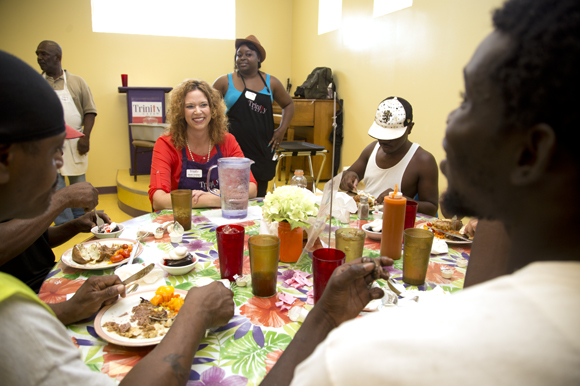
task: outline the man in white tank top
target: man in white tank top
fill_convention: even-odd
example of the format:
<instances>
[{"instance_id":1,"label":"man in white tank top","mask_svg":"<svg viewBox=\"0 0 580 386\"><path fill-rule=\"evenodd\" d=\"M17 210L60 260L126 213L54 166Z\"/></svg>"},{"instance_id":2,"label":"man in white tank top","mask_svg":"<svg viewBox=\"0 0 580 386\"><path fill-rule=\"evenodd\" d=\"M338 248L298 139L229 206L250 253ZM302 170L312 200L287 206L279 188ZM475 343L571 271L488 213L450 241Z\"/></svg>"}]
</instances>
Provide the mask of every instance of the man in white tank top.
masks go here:
<instances>
[{"instance_id":1,"label":"man in white tank top","mask_svg":"<svg viewBox=\"0 0 580 386\"><path fill-rule=\"evenodd\" d=\"M359 181L364 179L366 192L377 198L377 202L383 202L385 196L397 186L408 199L418 199L418 212L434 216L438 213L438 168L434 156L422 148L418 144L410 142L408 138L414 125L412 118L412 107L404 98L390 97L382 101L378 106L374 122L367 133L378 141L372 143L365 148L357 160L347 171L343 173L340 188L349 191L355 190Z\"/></svg>"}]
</instances>

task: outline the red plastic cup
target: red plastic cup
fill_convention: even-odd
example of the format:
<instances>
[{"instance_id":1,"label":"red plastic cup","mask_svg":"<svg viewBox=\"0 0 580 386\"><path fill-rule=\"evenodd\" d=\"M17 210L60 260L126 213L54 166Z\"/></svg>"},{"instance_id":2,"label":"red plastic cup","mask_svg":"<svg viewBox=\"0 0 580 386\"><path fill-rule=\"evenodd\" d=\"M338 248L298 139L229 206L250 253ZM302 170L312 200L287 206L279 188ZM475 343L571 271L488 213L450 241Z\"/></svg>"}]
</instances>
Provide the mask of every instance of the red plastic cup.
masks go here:
<instances>
[{"instance_id":1,"label":"red plastic cup","mask_svg":"<svg viewBox=\"0 0 580 386\"><path fill-rule=\"evenodd\" d=\"M243 252L245 231L244 227L237 225L224 225L216 228L217 243L221 278L231 281L235 281L234 277L236 274L241 276L243 271ZM231 233L227 232L232 229Z\"/></svg>"},{"instance_id":2,"label":"red plastic cup","mask_svg":"<svg viewBox=\"0 0 580 386\"><path fill-rule=\"evenodd\" d=\"M418 202L410 200L407 200L404 224L404 229L411 228L415 226L416 217L418 208Z\"/></svg>"},{"instance_id":3,"label":"red plastic cup","mask_svg":"<svg viewBox=\"0 0 580 386\"><path fill-rule=\"evenodd\" d=\"M128 87L128 74L121 74L122 82L122 87Z\"/></svg>"},{"instance_id":4,"label":"red plastic cup","mask_svg":"<svg viewBox=\"0 0 580 386\"><path fill-rule=\"evenodd\" d=\"M329 248L322 248L313 252L313 265L314 287L314 302L316 303L320 298L323 293L330 278L335 269L345 263L345 253L337 249Z\"/></svg>"}]
</instances>

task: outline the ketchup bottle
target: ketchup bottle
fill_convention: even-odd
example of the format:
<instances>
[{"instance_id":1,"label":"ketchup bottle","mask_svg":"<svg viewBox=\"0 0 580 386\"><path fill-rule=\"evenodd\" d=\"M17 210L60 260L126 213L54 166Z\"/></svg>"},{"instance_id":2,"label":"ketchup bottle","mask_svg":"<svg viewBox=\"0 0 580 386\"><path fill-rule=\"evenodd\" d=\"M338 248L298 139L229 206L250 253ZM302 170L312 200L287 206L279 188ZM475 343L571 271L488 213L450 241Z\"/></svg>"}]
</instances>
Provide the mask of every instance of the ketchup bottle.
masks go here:
<instances>
[{"instance_id":1,"label":"ketchup bottle","mask_svg":"<svg viewBox=\"0 0 580 386\"><path fill-rule=\"evenodd\" d=\"M407 198L403 197L402 193L397 191L397 185L395 185L395 191L390 193L387 197L384 198L383 219L380 254L382 256L386 256L394 260L401 259L404 225Z\"/></svg>"}]
</instances>

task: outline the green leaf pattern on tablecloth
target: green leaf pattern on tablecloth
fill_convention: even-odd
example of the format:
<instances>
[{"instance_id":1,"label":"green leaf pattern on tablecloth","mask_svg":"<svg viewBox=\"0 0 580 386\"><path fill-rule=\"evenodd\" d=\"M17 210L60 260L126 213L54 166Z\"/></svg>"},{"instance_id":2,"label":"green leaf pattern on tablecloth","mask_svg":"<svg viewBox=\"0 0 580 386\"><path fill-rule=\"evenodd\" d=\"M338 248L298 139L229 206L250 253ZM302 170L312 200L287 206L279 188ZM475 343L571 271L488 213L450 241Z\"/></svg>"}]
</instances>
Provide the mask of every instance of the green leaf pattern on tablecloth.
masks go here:
<instances>
[{"instance_id":1,"label":"green leaf pattern on tablecloth","mask_svg":"<svg viewBox=\"0 0 580 386\"><path fill-rule=\"evenodd\" d=\"M362 255L366 257L375 258L381 257L380 256L380 251L378 250L374 250L364 249Z\"/></svg>"},{"instance_id":2,"label":"green leaf pattern on tablecloth","mask_svg":"<svg viewBox=\"0 0 580 386\"><path fill-rule=\"evenodd\" d=\"M292 338L294 338L295 335L298 330L301 326L301 323L295 322L291 322L293 323L288 324L283 327L283 330Z\"/></svg>"},{"instance_id":3,"label":"green leaf pattern on tablecloth","mask_svg":"<svg viewBox=\"0 0 580 386\"><path fill-rule=\"evenodd\" d=\"M87 353L83 360L88 364L91 363L91 359L93 359L98 352L101 351L101 350L103 346L99 345L94 345L96 346L90 346L88 351L87 352ZM102 358L100 358L101 363L102 362Z\"/></svg>"},{"instance_id":4,"label":"green leaf pattern on tablecloth","mask_svg":"<svg viewBox=\"0 0 580 386\"><path fill-rule=\"evenodd\" d=\"M86 324L78 325L80 324L72 324L67 326L69 330L70 330L76 333L77 334L86 335L90 335L87 331Z\"/></svg>"},{"instance_id":5,"label":"green leaf pattern on tablecloth","mask_svg":"<svg viewBox=\"0 0 580 386\"><path fill-rule=\"evenodd\" d=\"M268 354L273 351L280 350L284 350L291 341L291 336L286 334L279 333L272 331L268 331L264 333L265 342L263 347L258 346L254 340L252 334L246 334L243 338L236 340L228 340L225 344L224 348L221 353L221 357L225 359L230 359L235 360L232 366L232 373L239 374L249 378L263 377L266 373L265 361Z\"/></svg>"},{"instance_id":6,"label":"green leaf pattern on tablecloth","mask_svg":"<svg viewBox=\"0 0 580 386\"><path fill-rule=\"evenodd\" d=\"M236 306L236 307L240 307L242 304L246 303L249 299L253 297L252 291L252 287L251 286L247 286L243 287L238 286L234 283L231 288L234 294L234 298L233 299Z\"/></svg>"},{"instance_id":7,"label":"green leaf pattern on tablecloth","mask_svg":"<svg viewBox=\"0 0 580 386\"><path fill-rule=\"evenodd\" d=\"M233 326L223 331L217 332L211 331L200 343L203 348L196 353L196 357L215 360L193 365L193 370L199 374L215 365L225 370L228 376L235 374L248 378L248 386L259 384L266 372L266 359L270 353L285 349L300 327L301 323L292 322L279 328L252 325L250 320L241 320L240 307L248 303L252 296L252 286L240 287L232 283L236 308ZM217 280L221 278L215 265L215 224L208 222L200 222L198 217L194 223L191 231L185 233L186 238L182 244L198 238L206 242L214 243L210 251L202 251L194 252L199 259L194 270L183 276L165 276L166 284L186 291L202 283L206 284L208 279ZM66 326L70 335L86 342L78 347L84 361L93 371L102 371L104 356L103 347L107 343L89 334L87 327L93 323L86 323ZM145 245L145 252L141 256L143 260L149 262L174 248L170 242L160 243L149 241ZM448 254L430 256L433 262L452 265L455 260L462 255L468 259L469 246L461 246L456 249L451 245ZM64 270L72 273L58 272L51 277L64 277L72 280L80 278L85 279L93 275L111 274L113 269L101 271ZM145 227L162 215L172 215L170 210L152 213L125 222L133 230L140 226ZM312 259L305 255L299 263L293 264L279 263L280 270L300 270L312 274ZM463 286L463 278L438 285L448 292L455 292ZM390 271L392 276L401 284L402 259L396 261ZM291 287L285 287L278 283L278 291L305 299L305 294ZM244 223L247 235L259 234L259 220L252 223ZM364 249L363 256L378 257L381 252L377 249ZM254 339L255 333L260 343L263 335L264 344L261 348ZM193 210L195 216L203 216L204 210ZM332 219L333 226L349 226ZM243 328L238 339L233 339L239 328ZM378 285L385 288L386 282L378 279ZM422 289L431 290L435 284L431 284ZM466 270L457 267L457 272L464 274ZM304 304L304 309L311 310L313 306ZM249 205L261 205L261 202L253 201ZM356 216L352 216L351 220L357 220ZM247 249L243 255L249 255ZM94 344L86 344L87 340ZM242 323L236 324L238 319ZM248 332L242 335L243 330Z\"/></svg>"},{"instance_id":8,"label":"green leaf pattern on tablecloth","mask_svg":"<svg viewBox=\"0 0 580 386\"><path fill-rule=\"evenodd\" d=\"M294 264L294 268L289 268L292 269L297 269L311 274L313 273L312 268L312 259L308 256L302 256L296 264Z\"/></svg>"},{"instance_id":9,"label":"green leaf pattern on tablecloth","mask_svg":"<svg viewBox=\"0 0 580 386\"><path fill-rule=\"evenodd\" d=\"M403 267L403 260L402 258L398 260L394 260L394 263L392 267L394 268L402 271Z\"/></svg>"}]
</instances>

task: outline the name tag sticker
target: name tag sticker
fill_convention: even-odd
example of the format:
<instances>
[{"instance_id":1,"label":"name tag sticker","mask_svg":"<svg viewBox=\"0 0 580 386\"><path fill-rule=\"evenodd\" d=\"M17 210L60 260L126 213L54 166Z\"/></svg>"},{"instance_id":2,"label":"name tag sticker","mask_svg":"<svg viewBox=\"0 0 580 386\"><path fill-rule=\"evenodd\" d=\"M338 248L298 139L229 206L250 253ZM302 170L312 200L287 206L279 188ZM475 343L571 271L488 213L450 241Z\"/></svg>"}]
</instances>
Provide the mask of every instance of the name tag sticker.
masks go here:
<instances>
[{"instance_id":1,"label":"name tag sticker","mask_svg":"<svg viewBox=\"0 0 580 386\"><path fill-rule=\"evenodd\" d=\"M187 169L186 173L186 177L189 178L201 178L202 176L202 170L200 169Z\"/></svg>"},{"instance_id":2,"label":"name tag sticker","mask_svg":"<svg viewBox=\"0 0 580 386\"><path fill-rule=\"evenodd\" d=\"M245 95L247 99L254 101L256 97L256 93L250 91L246 91Z\"/></svg>"}]
</instances>

